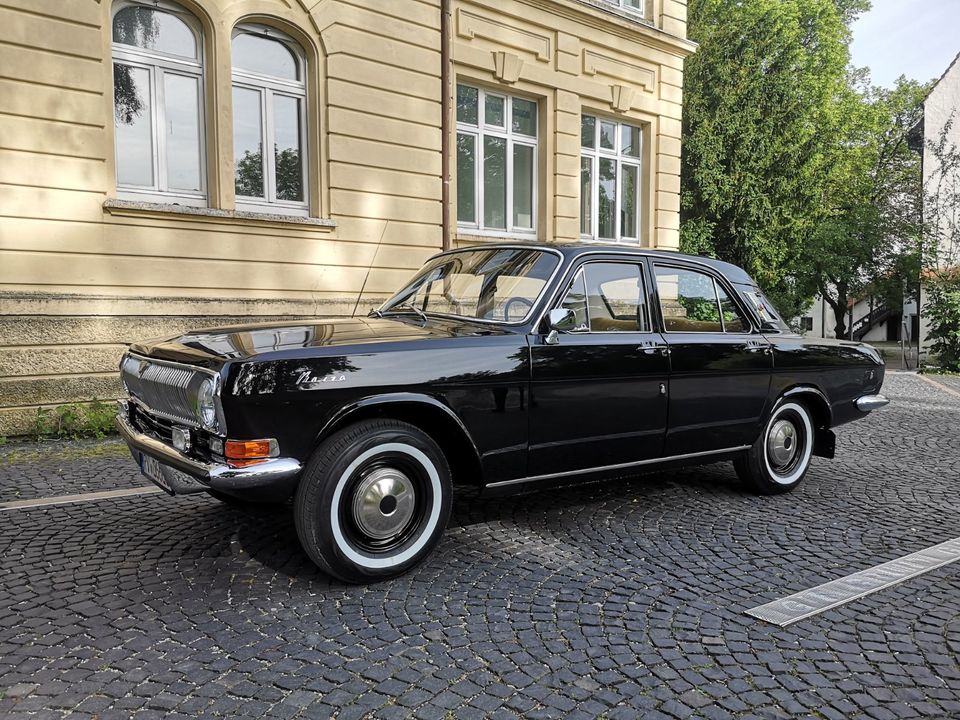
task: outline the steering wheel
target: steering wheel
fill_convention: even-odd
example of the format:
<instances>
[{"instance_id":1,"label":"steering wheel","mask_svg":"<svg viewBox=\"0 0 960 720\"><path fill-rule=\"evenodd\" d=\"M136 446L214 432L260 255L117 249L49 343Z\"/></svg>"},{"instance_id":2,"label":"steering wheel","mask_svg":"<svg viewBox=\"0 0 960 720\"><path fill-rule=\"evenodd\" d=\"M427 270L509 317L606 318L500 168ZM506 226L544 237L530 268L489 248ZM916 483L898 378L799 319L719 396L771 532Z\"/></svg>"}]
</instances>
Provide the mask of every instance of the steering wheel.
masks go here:
<instances>
[{"instance_id":1,"label":"steering wheel","mask_svg":"<svg viewBox=\"0 0 960 720\"><path fill-rule=\"evenodd\" d=\"M503 307L504 317L505 321L510 321L511 317L511 306L515 303L520 303L526 306L526 311L522 314L525 316L533 307L533 302L528 298L520 296L515 296L510 298L505 302Z\"/></svg>"}]
</instances>

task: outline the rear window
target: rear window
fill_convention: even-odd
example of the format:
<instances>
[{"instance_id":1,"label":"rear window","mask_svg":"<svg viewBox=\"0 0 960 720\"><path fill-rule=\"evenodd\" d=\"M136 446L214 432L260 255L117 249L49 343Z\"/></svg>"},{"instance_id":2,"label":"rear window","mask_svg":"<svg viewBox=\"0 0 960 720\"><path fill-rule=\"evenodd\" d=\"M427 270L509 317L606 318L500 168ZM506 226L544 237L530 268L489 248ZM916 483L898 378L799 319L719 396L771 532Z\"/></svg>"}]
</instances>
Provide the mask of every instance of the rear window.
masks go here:
<instances>
[{"instance_id":1,"label":"rear window","mask_svg":"<svg viewBox=\"0 0 960 720\"><path fill-rule=\"evenodd\" d=\"M772 304L759 288L748 286L738 286L742 296L750 307L752 307L763 322L774 326L780 332L790 332L789 328L779 315Z\"/></svg>"}]
</instances>

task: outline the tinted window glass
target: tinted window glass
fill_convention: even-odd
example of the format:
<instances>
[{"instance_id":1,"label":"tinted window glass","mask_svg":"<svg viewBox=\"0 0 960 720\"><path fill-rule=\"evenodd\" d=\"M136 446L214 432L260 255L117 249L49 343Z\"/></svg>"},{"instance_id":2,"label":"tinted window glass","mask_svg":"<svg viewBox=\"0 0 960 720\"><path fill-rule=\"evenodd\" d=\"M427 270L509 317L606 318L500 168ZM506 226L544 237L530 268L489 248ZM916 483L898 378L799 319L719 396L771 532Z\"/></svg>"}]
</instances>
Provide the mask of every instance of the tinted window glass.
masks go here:
<instances>
[{"instance_id":1,"label":"tinted window glass","mask_svg":"<svg viewBox=\"0 0 960 720\"><path fill-rule=\"evenodd\" d=\"M432 312L498 321L517 322L528 316L550 277L560 261L555 254L532 249L493 248L464 250L440 256L432 260L398 293L380 308L382 313L410 312L409 305L428 313Z\"/></svg>"},{"instance_id":2,"label":"tinted window glass","mask_svg":"<svg viewBox=\"0 0 960 720\"><path fill-rule=\"evenodd\" d=\"M739 307L718 284L716 287L722 313L724 330L729 333L738 333L749 332L750 326Z\"/></svg>"},{"instance_id":3,"label":"tinted window glass","mask_svg":"<svg viewBox=\"0 0 960 720\"><path fill-rule=\"evenodd\" d=\"M779 316L773 305L758 288L750 287L747 289L742 289L741 294L756 311L762 322L769 325L773 331L786 332L790 332L789 328L782 320Z\"/></svg>"},{"instance_id":4,"label":"tinted window glass","mask_svg":"<svg viewBox=\"0 0 960 720\"><path fill-rule=\"evenodd\" d=\"M666 330L672 332L723 332L723 326L713 278L706 274L686 269L656 266L656 274L659 297Z\"/></svg>"},{"instance_id":5,"label":"tinted window glass","mask_svg":"<svg viewBox=\"0 0 960 720\"><path fill-rule=\"evenodd\" d=\"M590 330L596 332L635 332L648 330L646 317L641 269L640 265L629 263L590 263L585 267L588 299Z\"/></svg>"}]
</instances>

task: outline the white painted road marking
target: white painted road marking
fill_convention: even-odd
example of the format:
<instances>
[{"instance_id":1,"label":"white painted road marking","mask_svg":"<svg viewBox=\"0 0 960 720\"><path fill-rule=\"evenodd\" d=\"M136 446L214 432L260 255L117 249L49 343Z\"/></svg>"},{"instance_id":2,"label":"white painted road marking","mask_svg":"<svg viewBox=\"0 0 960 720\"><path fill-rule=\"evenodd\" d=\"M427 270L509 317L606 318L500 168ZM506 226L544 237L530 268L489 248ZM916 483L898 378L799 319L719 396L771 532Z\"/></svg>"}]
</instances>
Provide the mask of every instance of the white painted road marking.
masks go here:
<instances>
[{"instance_id":1,"label":"white painted road marking","mask_svg":"<svg viewBox=\"0 0 960 720\"><path fill-rule=\"evenodd\" d=\"M80 494L46 497L0 503L0 512L10 510L24 509L56 505L78 503L159 493L164 491L157 487L149 486Z\"/></svg>"},{"instance_id":2,"label":"white painted road marking","mask_svg":"<svg viewBox=\"0 0 960 720\"><path fill-rule=\"evenodd\" d=\"M782 627L837 607L956 561L960 559L960 538L956 538L934 546L861 571L769 603L747 610L746 614Z\"/></svg>"}]
</instances>

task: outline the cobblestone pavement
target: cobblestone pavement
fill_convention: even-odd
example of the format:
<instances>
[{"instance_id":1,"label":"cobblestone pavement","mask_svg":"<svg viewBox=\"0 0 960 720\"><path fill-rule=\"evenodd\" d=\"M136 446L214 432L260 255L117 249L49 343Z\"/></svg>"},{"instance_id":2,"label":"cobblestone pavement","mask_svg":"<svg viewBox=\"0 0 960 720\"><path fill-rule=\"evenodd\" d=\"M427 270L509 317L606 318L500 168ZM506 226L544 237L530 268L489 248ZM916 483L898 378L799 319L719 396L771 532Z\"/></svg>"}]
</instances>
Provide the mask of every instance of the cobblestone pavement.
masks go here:
<instances>
[{"instance_id":1,"label":"cobblestone pavement","mask_svg":"<svg viewBox=\"0 0 960 720\"><path fill-rule=\"evenodd\" d=\"M41 443L19 443L0 448L0 502L5 502L143 486L150 486L150 482L141 475L131 472L132 460L126 446L119 440L79 441L64 443L45 441Z\"/></svg>"},{"instance_id":2,"label":"cobblestone pavement","mask_svg":"<svg viewBox=\"0 0 960 720\"><path fill-rule=\"evenodd\" d=\"M960 392L960 375L926 375L927 378L950 388L957 392Z\"/></svg>"},{"instance_id":3,"label":"cobblestone pavement","mask_svg":"<svg viewBox=\"0 0 960 720\"><path fill-rule=\"evenodd\" d=\"M461 499L439 552L406 577L369 587L341 586L313 568L298 546L289 510L236 510L203 495L178 498L155 495L0 513L0 717L176 717L503 718L831 718L960 717L960 564L952 565L784 629L746 617L744 609L960 535L959 457L960 399L914 376L891 374L884 389L893 405L864 421L840 428L837 460L816 460L804 484L793 495L761 498L742 492L728 463L505 499ZM65 495L94 475L119 488L138 482L128 457L4 464L0 483Z\"/></svg>"}]
</instances>

